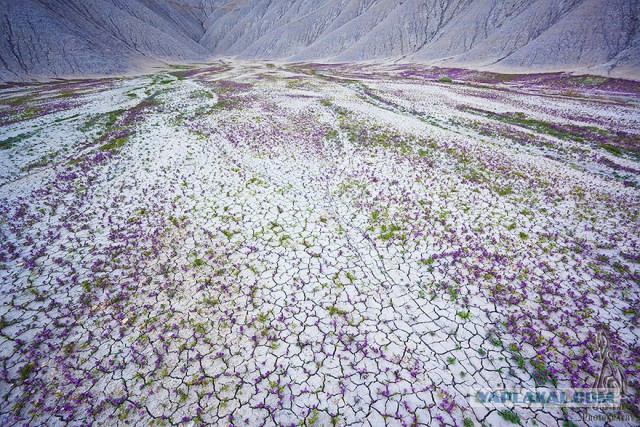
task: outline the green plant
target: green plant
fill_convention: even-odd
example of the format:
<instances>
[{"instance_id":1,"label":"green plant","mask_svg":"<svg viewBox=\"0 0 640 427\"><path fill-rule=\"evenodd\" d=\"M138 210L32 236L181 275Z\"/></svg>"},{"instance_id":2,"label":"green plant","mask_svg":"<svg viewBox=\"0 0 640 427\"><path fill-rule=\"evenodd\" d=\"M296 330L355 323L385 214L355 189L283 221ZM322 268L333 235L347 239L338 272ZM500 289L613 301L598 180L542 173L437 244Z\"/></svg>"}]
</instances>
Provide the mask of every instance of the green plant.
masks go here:
<instances>
[{"instance_id":1,"label":"green plant","mask_svg":"<svg viewBox=\"0 0 640 427\"><path fill-rule=\"evenodd\" d=\"M39 132L37 131L33 131L35 132L22 133L12 137L10 137L0 141L0 149L8 149L15 145L17 143L32 136L33 136Z\"/></svg>"},{"instance_id":2,"label":"green plant","mask_svg":"<svg viewBox=\"0 0 640 427\"><path fill-rule=\"evenodd\" d=\"M532 359L530 363L534 369L534 373L533 374L534 380L539 387L545 384L550 381L555 387L557 381L550 369L549 369L542 360Z\"/></svg>"},{"instance_id":3,"label":"green plant","mask_svg":"<svg viewBox=\"0 0 640 427\"><path fill-rule=\"evenodd\" d=\"M343 315L347 314L347 311L333 305L328 307L329 314L332 316L335 315Z\"/></svg>"},{"instance_id":4,"label":"green plant","mask_svg":"<svg viewBox=\"0 0 640 427\"><path fill-rule=\"evenodd\" d=\"M490 333L488 338L490 343L495 346L498 347L502 347L503 345L503 344L502 340L491 333Z\"/></svg>"},{"instance_id":5,"label":"green plant","mask_svg":"<svg viewBox=\"0 0 640 427\"><path fill-rule=\"evenodd\" d=\"M465 320L470 318L471 316L471 315L470 311L466 310L467 311L461 310L456 313L459 317Z\"/></svg>"},{"instance_id":6,"label":"green plant","mask_svg":"<svg viewBox=\"0 0 640 427\"><path fill-rule=\"evenodd\" d=\"M525 362L525 358L520 354L518 353L513 355L514 360L516 363L519 369L524 370L525 368L526 363Z\"/></svg>"},{"instance_id":7,"label":"green plant","mask_svg":"<svg viewBox=\"0 0 640 427\"><path fill-rule=\"evenodd\" d=\"M100 146L99 149L103 151L114 151L122 147L126 144L127 140L127 138L123 137L121 138L116 138Z\"/></svg>"},{"instance_id":8,"label":"green plant","mask_svg":"<svg viewBox=\"0 0 640 427\"><path fill-rule=\"evenodd\" d=\"M429 265L433 264L435 260L434 261L433 257L429 257L429 258L424 259L420 261L421 263L425 265Z\"/></svg>"},{"instance_id":9,"label":"green plant","mask_svg":"<svg viewBox=\"0 0 640 427\"><path fill-rule=\"evenodd\" d=\"M33 371L35 367L35 362L31 362L27 363L21 367L18 371L19 376L22 381L24 381L30 376Z\"/></svg>"},{"instance_id":10,"label":"green plant","mask_svg":"<svg viewBox=\"0 0 640 427\"><path fill-rule=\"evenodd\" d=\"M308 426L313 426L317 423L318 419L318 410L314 408L309 416L309 417L306 424Z\"/></svg>"},{"instance_id":11,"label":"green plant","mask_svg":"<svg viewBox=\"0 0 640 427\"><path fill-rule=\"evenodd\" d=\"M393 236L395 231L399 231L401 229L398 225L393 224L388 227L387 226L383 224L381 228L382 233L378 236L381 240L390 240Z\"/></svg>"},{"instance_id":12,"label":"green plant","mask_svg":"<svg viewBox=\"0 0 640 427\"><path fill-rule=\"evenodd\" d=\"M498 413L504 420L514 424L521 424L520 418L519 417L516 413L510 410L504 409L506 410L499 411Z\"/></svg>"},{"instance_id":13,"label":"green plant","mask_svg":"<svg viewBox=\"0 0 640 427\"><path fill-rule=\"evenodd\" d=\"M505 196L513 193L513 189L511 187L507 186L503 187L496 187L496 189L497 193L501 196Z\"/></svg>"},{"instance_id":14,"label":"green plant","mask_svg":"<svg viewBox=\"0 0 640 427\"><path fill-rule=\"evenodd\" d=\"M600 146L611 153L619 156L623 154L623 151L619 148L609 144L601 144Z\"/></svg>"}]
</instances>

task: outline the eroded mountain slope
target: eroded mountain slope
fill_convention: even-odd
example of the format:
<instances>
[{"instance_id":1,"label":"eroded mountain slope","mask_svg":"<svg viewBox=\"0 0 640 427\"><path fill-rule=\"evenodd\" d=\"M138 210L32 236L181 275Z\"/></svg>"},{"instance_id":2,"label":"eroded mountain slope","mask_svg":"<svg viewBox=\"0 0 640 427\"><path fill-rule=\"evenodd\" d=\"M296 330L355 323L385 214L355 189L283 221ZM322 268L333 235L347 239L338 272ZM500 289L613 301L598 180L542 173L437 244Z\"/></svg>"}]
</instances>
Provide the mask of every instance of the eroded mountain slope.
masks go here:
<instances>
[{"instance_id":1,"label":"eroded mountain slope","mask_svg":"<svg viewBox=\"0 0 640 427\"><path fill-rule=\"evenodd\" d=\"M30 78L115 74L138 68L209 59L218 56L289 61L409 61L523 72L568 70L637 78L640 65L639 1L635 0L510 0L408 0L399 2L383 0L132 0L97 0L89 3L76 0L28 0L18 3L1 0L0 79L4 81Z\"/></svg>"}]
</instances>

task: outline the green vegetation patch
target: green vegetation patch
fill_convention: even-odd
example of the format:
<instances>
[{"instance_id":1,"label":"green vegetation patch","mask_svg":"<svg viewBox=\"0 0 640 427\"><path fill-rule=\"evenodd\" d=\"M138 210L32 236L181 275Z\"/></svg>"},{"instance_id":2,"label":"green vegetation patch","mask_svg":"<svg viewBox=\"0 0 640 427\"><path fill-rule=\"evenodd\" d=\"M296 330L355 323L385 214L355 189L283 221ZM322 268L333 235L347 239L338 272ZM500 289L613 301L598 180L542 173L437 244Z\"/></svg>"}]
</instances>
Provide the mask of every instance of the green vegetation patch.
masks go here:
<instances>
[{"instance_id":1,"label":"green vegetation patch","mask_svg":"<svg viewBox=\"0 0 640 427\"><path fill-rule=\"evenodd\" d=\"M506 410L499 411L498 414L506 421L513 424L517 424L520 425L521 421L518 415L514 412L510 410L504 409Z\"/></svg>"},{"instance_id":2,"label":"green vegetation patch","mask_svg":"<svg viewBox=\"0 0 640 427\"><path fill-rule=\"evenodd\" d=\"M34 131L32 132L22 133L12 137L10 137L0 141L0 149L9 149L14 146L14 145L39 133L39 131Z\"/></svg>"},{"instance_id":3,"label":"green vegetation patch","mask_svg":"<svg viewBox=\"0 0 640 427\"><path fill-rule=\"evenodd\" d=\"M571 124L564 124L556 123L530 118L525 113L519 112L498 113L473 107L462 106L458 108L463 111L479 115L498 121L515 125L560 139L569 140L577 142L587 142L594 143L598 146L616 155L621 155L626 152L630 152L637 156L640 155L640 135L630 133L622 131L611 131L593 126L583 126Z\"/></svg>"}]
</instances>

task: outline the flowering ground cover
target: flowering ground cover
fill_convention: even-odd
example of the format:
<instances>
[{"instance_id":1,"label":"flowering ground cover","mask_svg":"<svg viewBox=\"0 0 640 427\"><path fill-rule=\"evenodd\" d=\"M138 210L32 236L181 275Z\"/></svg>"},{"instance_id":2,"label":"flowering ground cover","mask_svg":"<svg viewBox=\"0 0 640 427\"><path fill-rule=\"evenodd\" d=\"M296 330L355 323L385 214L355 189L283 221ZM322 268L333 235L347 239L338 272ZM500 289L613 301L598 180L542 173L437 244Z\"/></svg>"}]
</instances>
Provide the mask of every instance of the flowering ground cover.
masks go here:
<instances>
[{"instance_id":1,"label":"flowering ground cover","mask_svg":"<svg viewBox=\"0 0 640 427\"><path fill-rule=\"evenodd\" d=\"M26 86L8 85L0 90L0 425L365 425L378 426L585 425L583 416L609 414L610 409L484 408L470 405L473 390L492 388L589 388L602 379L603 368L622 390L623 425L636 425L640 416L640 289L640 99L635 83L583 78L581 85L566 76L484 77L480 85L469 72L390 66L223 63L144 76Z\"/></svg>"}]
</instances>

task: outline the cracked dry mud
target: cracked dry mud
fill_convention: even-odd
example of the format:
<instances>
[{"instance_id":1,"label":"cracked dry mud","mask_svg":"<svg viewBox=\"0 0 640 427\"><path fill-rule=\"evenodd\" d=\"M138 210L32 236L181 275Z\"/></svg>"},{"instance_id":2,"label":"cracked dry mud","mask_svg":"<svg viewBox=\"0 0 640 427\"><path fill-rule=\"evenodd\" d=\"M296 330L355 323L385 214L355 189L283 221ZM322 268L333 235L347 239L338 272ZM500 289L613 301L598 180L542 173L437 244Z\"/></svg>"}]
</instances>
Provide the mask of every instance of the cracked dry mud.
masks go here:
<instances>
[{"instance_id":1,"label":"cracked dry mud","mask_svg":"<svg viewBox=\"0 0 640 427\"><path fill-rule=\"evenodd\" d=\"M621 413L629 417L625 425L638 423L639 218L640 186L638 87L591 81L568 89L556 82L440 80L400 67L278 67L267 64L227 63L201 69L108 80L77 81L2 89L0 120L0 424L5 425L400 425L584 425L582 415L610 413L602 409L480 408L471 406L469 396L475 388L592 387L602 366L602 350L595 335L604 334L627 383Z\"/></svg>"}]
</instances>

